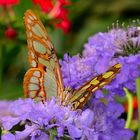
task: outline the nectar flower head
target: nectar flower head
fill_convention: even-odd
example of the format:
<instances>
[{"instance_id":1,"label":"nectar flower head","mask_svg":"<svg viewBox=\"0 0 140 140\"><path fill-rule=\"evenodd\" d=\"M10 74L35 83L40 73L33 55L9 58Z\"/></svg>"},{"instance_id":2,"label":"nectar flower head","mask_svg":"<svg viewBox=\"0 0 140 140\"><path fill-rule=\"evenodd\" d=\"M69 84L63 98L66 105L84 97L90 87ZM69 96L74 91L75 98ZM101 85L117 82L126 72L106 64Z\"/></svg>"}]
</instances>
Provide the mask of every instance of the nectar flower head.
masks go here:
<instances>
[{"instance_id":1,"label":"nectar flower head","mask_svg":"<svg viewBox=\"0 0 140 140\"><path fill-rule=\"evenodd\" d=\"M65 7L69 5L70 5L70 1L68 0L54 0L56 1L51 0L47 1L49 0L32 0L34 4L38 4L41 8L42 11L47 14L50 19L56 19L56 23L55 24L57 28L61 28L66 34L69 31L71 24L68 18L68 11Z\"/></svg>"},{"instance_id":2,"label":"nectar flower head","mask_svg":"<svg viewBox=\"0 0 140 140\"><path fill-rule=\"evenodd\" d=\"M9 39L13 39L16 38L17 34L16 30L11 27L8 27L5 32L5 36Z\"/></svg>"},{"instance_id":3,"label":"nectar flower head","mask_svg":"<svg viewBox=\"0 0 140 140\"><path fill-rule=\"evenodd\" d=\"M112 101L107 104L102 103L99 99L95 99L93 103L93 109L87 109L82 112L79 110L72 111L69 106L67 107L61 106L57 100L53 97L51 100L44 103L38 102L38 103L30 99L24 100L20 99L11 103L8 108L11 112L12 115L4 116L0 116L2 130L7 131L2 137L6 140L11 137L17 139L33 139L38 140L43 138L48 139L53 134L56 139L60 139L64 137L70 139L95 139L99 139L106 140L106 138L110 139L119 140L130 140L134 134L128 129L124 129L124 120L118 118L121 114L123 112L123 108L120 104L116 104L116 103ZM13 128L15 125L22 129L20 131L16 130L16 132ZM90 115L90 120L89 118ZM119 139L118 137L119 134Z\"/></svg>"}]
</instances>

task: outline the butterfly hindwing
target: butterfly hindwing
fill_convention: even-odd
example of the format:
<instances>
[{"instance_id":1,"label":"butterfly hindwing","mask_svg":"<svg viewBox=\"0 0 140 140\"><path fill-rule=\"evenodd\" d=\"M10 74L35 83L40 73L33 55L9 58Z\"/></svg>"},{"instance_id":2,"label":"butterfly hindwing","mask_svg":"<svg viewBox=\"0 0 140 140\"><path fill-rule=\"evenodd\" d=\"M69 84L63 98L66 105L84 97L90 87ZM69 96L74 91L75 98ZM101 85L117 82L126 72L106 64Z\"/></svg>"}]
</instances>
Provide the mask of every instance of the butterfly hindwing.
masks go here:
<instances>
[{"instance_id":1,"label":"butterfly hindwing","mask_svg":"<svg viewBox=\"0 0 140 140\"><path fill-rule=\"evenodd\" d=\"M67 99L66 104L70 103L71 104L72 104L73 109L81 108L89 101L92 96L93 93L104 86L110 83L115 76L120 72L121 66L120 64L115 64L117 65L112 66L106 73L99 75L95 77L89 81L87 82L82 86L78 89L73 92Z\"/></svg>"},{"instance_id":2,"label":"butterfly hindwing","mask_svg":"<svg viewBox=\"0 0 140 140\"><path fill-rule=\"evenodd\" d=\"M25 97L30 98L32 98L36 100L44 100L45 97L46 99L46 95L44 91L43 80L44 82L44 77L43 73L44 74L41 69L35 68L30 68L26 73L24 79L24 89Z\"/></svg>"},{"instance_id":3,"label":"butterfly hindwing","mask_svg":"<svg viewBox=\"0 0 140 140\"><path fill-rule=\"evenodd\" d=\"M44 91L43 89L44 94L42 95L48 94L48 93L53 96L53 95L58 96L62 99L64 98L64 86L62 78L62 76L60 68L56 54L52 43L49 38L46 30L45 29L45 28L41 22L35 15L31 10L27 10L24 17L24 21L26 29L27 38L28 48L29 58L29 62L32 68L35 68L41 70L42 74L42 78L44 79L42 84L38 86L43 86ZM24 80L25 95L28 95L30 98L30 93L27 89L27 87L29 87L26 81L27 78L28 80L28 76L30 77L31 75L27 73L27 74ZM46 97L46 96L42 97L45 99ZM50 96L48 95L47 95L48 98ZM38 94L35 95L38 96Z\"/></svg>"}]
</instances>

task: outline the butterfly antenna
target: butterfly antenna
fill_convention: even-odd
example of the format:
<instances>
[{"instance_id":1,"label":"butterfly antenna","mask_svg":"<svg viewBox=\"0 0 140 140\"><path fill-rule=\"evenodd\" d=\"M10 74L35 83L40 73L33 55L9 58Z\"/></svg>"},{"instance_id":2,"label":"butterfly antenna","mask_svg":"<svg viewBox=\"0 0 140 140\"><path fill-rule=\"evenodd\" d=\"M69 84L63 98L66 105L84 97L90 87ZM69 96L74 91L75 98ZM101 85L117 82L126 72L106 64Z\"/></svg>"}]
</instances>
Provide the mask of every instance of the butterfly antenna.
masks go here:
<instances>
[{"instance_id":1,"label":"butterfly antenna","mask_svg":"<svg viewBox=\"0 0 140 140\"><path fill-rule=\"evenodd\" d=\"M78 59L79 64L77 65L79 65L78 68L81 64L81 61L80 61L82 57L81 54L79 54ZM80 70L78 74L79 76L80 81L81 79L81 75L82 71L81 73L81 67ZM78 82L79 84L81 83L79 82Z\"/></svg>"},{"instance_id":2,"label":"butterfly antenna","mask_svg":"<svg viewBox=\"0 0 140 140\"><path fill-rule=\"evenodd\" d=\"M68 52L68 57L67 61L68 67L68 71L70 82L70 87L71 85L72 81L71 83L72 79L71 81L71 76L70 65L70 61L69 56L70 56Z\"/></svg>"}]
</instances>

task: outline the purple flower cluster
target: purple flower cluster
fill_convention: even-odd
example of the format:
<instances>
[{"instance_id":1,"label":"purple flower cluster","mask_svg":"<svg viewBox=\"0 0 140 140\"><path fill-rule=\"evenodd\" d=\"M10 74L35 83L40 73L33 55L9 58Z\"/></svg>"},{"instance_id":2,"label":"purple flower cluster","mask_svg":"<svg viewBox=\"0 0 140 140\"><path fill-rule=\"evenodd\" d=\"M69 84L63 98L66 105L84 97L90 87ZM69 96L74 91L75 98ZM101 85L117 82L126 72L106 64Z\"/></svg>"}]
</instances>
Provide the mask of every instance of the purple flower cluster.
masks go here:
<instances>
[{"instance_id":1,"label":"purple flower cluster","mask_svg":"<svg viewBox=\"0 0 140 140\"><path fill-rule=\"evenodd\" d=\"M135 92L136 88L135 85L135 81L140 75L140 27L135 25L135 26L124 28L114 28L111 30L105 33L98 33L95 35L89 38L88 43L85 44L85 49L84 49L82 57L78 56L74 56L71 58L67 55L64 56L64 60L60 62L62 66L62 71L65 85L68 86L72 86L70 87L76 88L84 83L89 79L91 79L95 76L99 74L103 73L110 67L117 63L121 63L122 65L121 73L117 75L117 77L112 81L110 85L106 86L105 88L110 91L111 95L113 93L117 93L120 95L124 95L123 87L127 87L130 91Z\"/></svg>"},{"instance_id":2,"label":"purple flower cluster","mask_svg":"<svg viewBox=\"0 0 140 140\"><path fill-rule=\"evenodd\" d=\"M90 63L85 59L80 57L80 55L77 55L70 58L66 53L64 56L64 61L60 60L61 68L63 76L64 83L66 87L70 87L69 86L75 89L82 85L86 80L92 78L90 77L94 75L94 70L91 75L90 71L91 72L92 71L90 66L86 64Z\"/></svg>"},{"instance_id":3,"label":"purple flower cluster","mask_svg":"<svg viewBox=\"0 0 140 140\"><path fill-rule=\"evenodd\" d=\"M94 99L93 104L93 109L87 109L81 113L81 110L73 111L68 107L61 106L56 100L57 99L53 98L51 100L44 103L44 104L40 102L38 103L32 100L33 99L28 99L24 100L20 99L10 104L7 109L10 114L4 116L0 116L0 121L3 134L2 136L2 140L18 140L22 139L41 140L49 140L53 133L54 139L60 139L64 138L68 139L95 140L129 140L133 137L133 133L128 129L124 129L124 120L118 118L124 110L122 106L118 104L113 101L109 101L108 104L105 104L98 99ZM13 129L15 125L22 128L22 130L15 130Z\"/></svg>"},{"instance_id":4,"label":"purple flower cluster","mask_svg":"<svg viewBox=\"0 0 140 140\"><path fill-rule=\"evenodd\" d=\"M140 27L135 25L136 26L124 28L115 28L105 33L99 33L89 38L88 43L85 44L85 48L83 52L82 56L78 55L70 57L66 54L64 56L64 60L60 61L64 82L66 87L70 86L74 89L76 89L82 85L87 81L100 74L103 73L110 67L117 63L121 63L122 67L121 71L114 80L110 84L104 87L110 93L104 96L102 91L100 90L96 92L95 97L90 100L90 109L85 107L83 110L71 110L71 106L62 106L58 100L54 98L48 100L44 103L40 102L36 102L31 99L21 99L11 102L0 102L0 109L2 110L0 113L0 124L2 132L2 140L18 140L22 139L41 140L46 140L51 139L58 140L62 139L93 140L130 140L133 136L133 132L128 129L125 129L125 121L119 117L124 111L123 106L115 102L113 98L116 93L120 95L124 95L123 88L125 87L134 92L135 92L135 79L140 76Z\"/></svg>"}]
</instances>

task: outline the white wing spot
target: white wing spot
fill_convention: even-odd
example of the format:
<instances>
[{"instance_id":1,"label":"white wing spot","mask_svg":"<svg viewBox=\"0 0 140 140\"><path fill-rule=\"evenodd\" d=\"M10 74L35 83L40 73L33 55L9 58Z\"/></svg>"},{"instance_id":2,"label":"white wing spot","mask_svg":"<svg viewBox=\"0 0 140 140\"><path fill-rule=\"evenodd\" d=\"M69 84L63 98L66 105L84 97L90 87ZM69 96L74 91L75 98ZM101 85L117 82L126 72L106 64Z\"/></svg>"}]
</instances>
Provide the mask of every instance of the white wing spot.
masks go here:
<instances>
[{"instance_id":1,"label":"white wing spot","mask_svg":"<svg viewBox=\"0 0 140 140\"><path fill-rule=\"evenodd\" d=\"M35 84L29 84L29 87L28 87L30 91L35 90L39 90L39 86Z\"/></svg>"},{"instance_id":2,"label":"white wing spot","mask_svg":"<svg viewBox=\"0 0 140 140\"><path fill-rule=\"evenodd\" d=\"M38 36L42 37L47 38L46 35L46 34L42 29L39 24L35 24L32 28L32 31Z\"/></svg>"},{"instance_id":3,"label":"white wing spot","mask_svg":"<svg viewBox=\"0 0 140 140\"><path fill-rule=\"evenodd\" d=\"M29 97L34 98L36 95L37 91L29 91Z\"/></svg>"},{"instance_id":4,"label":"white wing spot","mask_svg":"<svg viewBox=\"0 0 140 140\"><path fill-rule=\"evenodd\" d=\"M31 23L32 22L30 18L28 18L27 21L30 25Z\"/></svg>"},{"instance_id":5,"label":"white wing spot","mask_svg":"<svg viewBox=\"0 0 140 140\"><path fill-rule=\"evenodd\" d=\"M37 77L41 77L41 75L40 71L36 71L32 74Z\"/></svg>"},{"instance_id":6,"label":"white wing spot","mask_svg":"<svg viewBox=\"0 0 140 140\"><path fill-rule=\"evenodd\" d=\"M33 46L36 52L37 51L38 53L45 54L47 50L47 48L45 46L37 41L33 41Z\"/></svg>"},{"instance_id":7,"label":"white wing spot","mask_svg":"<svg viewBox=\"0 0 140 140\"><path fill-rule=\"evenodd\" d=\"M99 87L96 87L92 89L92 92L96 91L98 88Z\"/></svg>"},{"instance_id":8,"label":"white wing spot","mask_svg":"<svg viewBox=\"0 0 140 140\"><path fill-rule=\"evenodd\" d=\"M36 61L32 60L31 65L34 67L38 66L37 65Z\"/></svg>"},{"instance_id":9,"label":"white wing spot","mask_svg":"<svg viewBox=\"0 0 140 140\"><path fill-rule=\"evenodd\" d=\"M31 51L31 56L34 60L35 56L33 52L32 53Z\"/></svg>"},{"instance_id":10,"label":"white wing spot","mask_svg":"<svg viewBox=\"0 0 140 140\"><path fill-rule=\"evenodd\" d=\"M34 83L39 84L39 79L36 77L31 77L30 80L31 83Z\"/></svg>"},{"instance_id":11,"label":"white wing spot","mask_svg":"<svg viewBox=\"0 0 140 140\"><path fill-rule=\"evenodd\" d=\"M106 85L106 82L103 82L99 84L99 86L103 86Z\"/></svg>"}]
</instances>

